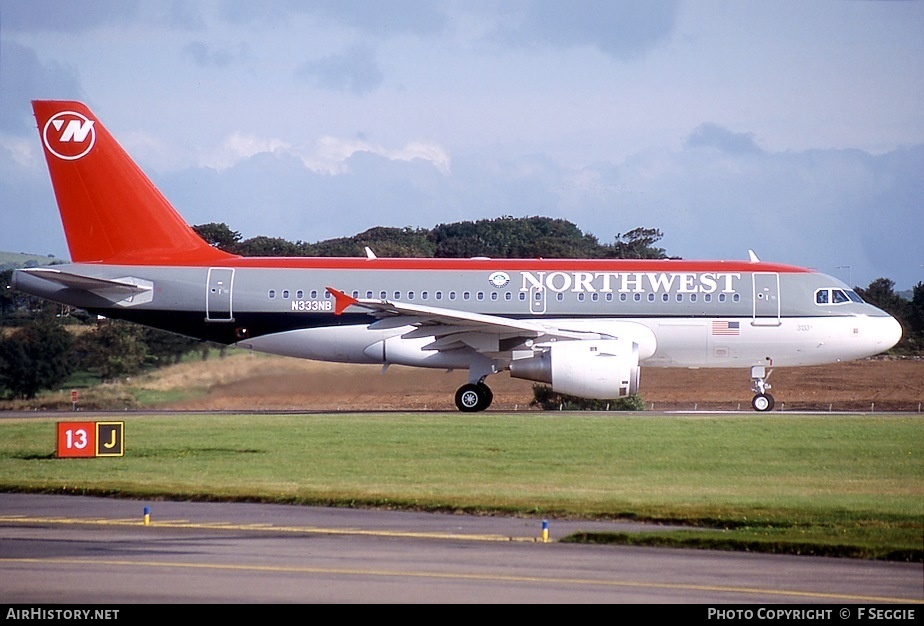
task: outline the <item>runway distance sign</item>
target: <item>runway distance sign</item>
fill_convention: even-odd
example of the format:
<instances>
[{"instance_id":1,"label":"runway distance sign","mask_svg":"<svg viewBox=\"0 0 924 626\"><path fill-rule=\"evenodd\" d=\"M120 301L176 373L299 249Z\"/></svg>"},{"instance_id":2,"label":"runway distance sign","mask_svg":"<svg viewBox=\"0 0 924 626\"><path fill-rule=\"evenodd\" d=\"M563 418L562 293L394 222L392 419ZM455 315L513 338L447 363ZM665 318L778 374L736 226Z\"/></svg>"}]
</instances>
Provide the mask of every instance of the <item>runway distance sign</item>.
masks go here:
<instances>
[{"instance_id":1,"label":"runway distance sign","mask_svg":"<svg viewBox=\"0 0 924 626\"><path fill-rule=\"evenodd\" d=\"M69 421L57 423L56 452L56 458L78 458L124 456L124 422L83 422Z\"/></svg>"}]
</instances>

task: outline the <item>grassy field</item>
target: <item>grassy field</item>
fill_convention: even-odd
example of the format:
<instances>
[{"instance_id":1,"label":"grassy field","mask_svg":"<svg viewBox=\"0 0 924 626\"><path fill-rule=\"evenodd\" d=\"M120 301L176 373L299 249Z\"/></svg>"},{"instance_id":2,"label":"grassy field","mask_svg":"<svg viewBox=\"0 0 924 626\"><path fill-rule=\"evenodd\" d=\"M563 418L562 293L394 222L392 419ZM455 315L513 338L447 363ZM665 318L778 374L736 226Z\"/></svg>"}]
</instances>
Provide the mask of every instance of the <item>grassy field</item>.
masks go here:
<instances>
[{"instance_id":1,"label":"grassy field","mask_svg":"<svg viewBox=\"0 0 924 626\"><path fill-rule=\"evenodd\" d=\"M72 413L51 417L0 420L0 490L171 499L222 499L317 505L385 507L436 511L640 520L685 525L689 530L623 535L581 536L570 540L654 544L919 561L924 559L924 423L920 416L766 415L698 415L535 413L461 415L454 413L291 414L230 415L190 414L108 415L94 419L126 421L124 458L55 459L55 421L75 419Z\"/></svg>"}]
</instances>

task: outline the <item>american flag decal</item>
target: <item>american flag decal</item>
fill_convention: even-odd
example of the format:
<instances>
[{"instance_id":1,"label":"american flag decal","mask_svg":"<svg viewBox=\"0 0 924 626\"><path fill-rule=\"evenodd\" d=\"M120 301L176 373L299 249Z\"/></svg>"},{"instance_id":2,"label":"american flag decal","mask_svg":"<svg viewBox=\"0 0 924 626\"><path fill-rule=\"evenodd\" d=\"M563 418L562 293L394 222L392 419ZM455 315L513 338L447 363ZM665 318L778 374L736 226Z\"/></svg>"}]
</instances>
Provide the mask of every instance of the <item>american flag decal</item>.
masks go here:
<instances>
[{"instance_id":1,"label":"american flag decal","mask_svg":"<svg viewBox=\"0 0 924 626\"><path fill-rule=\"evenodd\" d=\"M735 336L739 335L740 329L740 322L736 321L712 321L712 336Z\"/></svg>"}]
</instances>

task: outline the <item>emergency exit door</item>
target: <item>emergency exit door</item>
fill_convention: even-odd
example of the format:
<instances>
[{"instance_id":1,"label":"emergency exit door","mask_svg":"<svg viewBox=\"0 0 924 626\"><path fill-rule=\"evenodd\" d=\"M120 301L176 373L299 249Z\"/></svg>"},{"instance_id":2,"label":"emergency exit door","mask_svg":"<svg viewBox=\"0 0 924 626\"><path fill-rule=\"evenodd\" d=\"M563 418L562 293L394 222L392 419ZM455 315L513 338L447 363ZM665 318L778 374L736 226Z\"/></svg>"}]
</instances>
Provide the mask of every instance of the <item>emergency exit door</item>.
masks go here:
<instances>
[{"instance_id":1,"label":"emergency exit door","mask_svg":"<svg viewBox=\"0 0 924 626\"><path fill-rule=\"evenodd\" d=\"M206 300L206 322L233 322L232 299L232 292L234 269L228 268L210 268L208 274Z\"/></svg>"},{"instance_id":2,"label":"emergency exit door","mask_svg":"<svg viewBox=\"0 0 924 626\"><path fill-rule=\"evenodd\" d=\"M776 326L780 325L780 318L781 310L779 280L779 273L753 273L753 325Z\"/></svg>"}]
</instances>

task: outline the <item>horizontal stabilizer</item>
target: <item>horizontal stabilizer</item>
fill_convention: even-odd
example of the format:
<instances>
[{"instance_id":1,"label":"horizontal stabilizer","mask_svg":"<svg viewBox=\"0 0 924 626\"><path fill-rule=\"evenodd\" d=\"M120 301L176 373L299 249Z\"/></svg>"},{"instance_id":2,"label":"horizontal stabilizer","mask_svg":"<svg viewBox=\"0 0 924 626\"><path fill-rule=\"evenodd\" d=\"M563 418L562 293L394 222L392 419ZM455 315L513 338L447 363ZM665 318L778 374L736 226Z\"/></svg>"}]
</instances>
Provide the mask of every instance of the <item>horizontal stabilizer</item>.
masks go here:
<instances>
[{"instance_id":1,"label":"horizontal stabilizer","mask_svg":"<svg viewBox=\"0 0 924 626\"><path fill-rule=\"evenodd\" d=\"M96 278L69 273L50 268L29 268L22 271L34 276L60 284L65 287L87 291L102 292L118 292L131 295L152 291L153 284L136 284L129 279L121 279L115 280ZM147 283L150 281L136 281L140 283Z\"/></svg>"}]
</instances>

